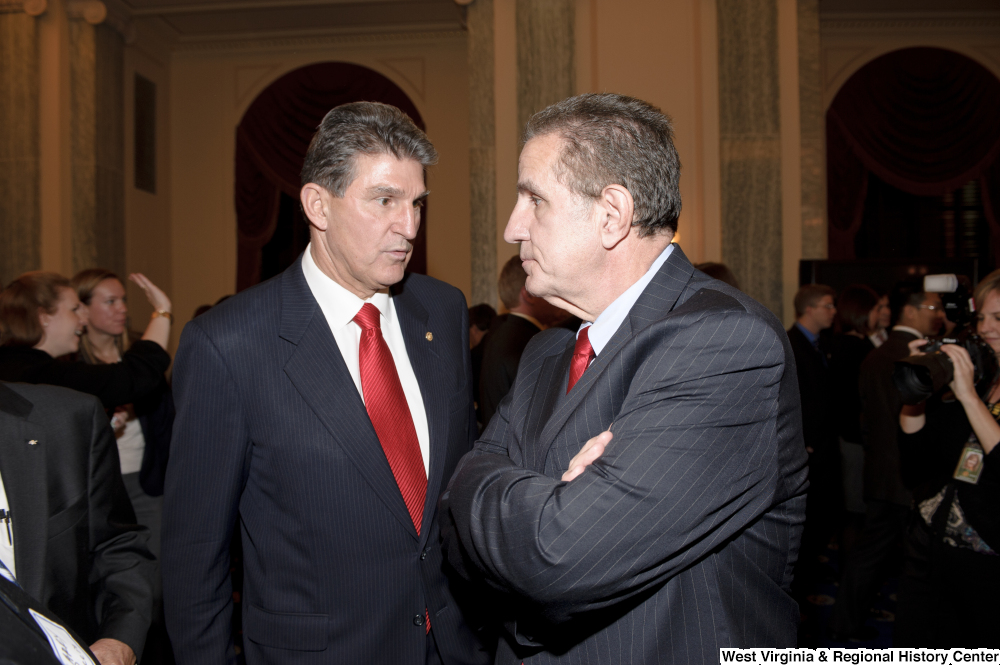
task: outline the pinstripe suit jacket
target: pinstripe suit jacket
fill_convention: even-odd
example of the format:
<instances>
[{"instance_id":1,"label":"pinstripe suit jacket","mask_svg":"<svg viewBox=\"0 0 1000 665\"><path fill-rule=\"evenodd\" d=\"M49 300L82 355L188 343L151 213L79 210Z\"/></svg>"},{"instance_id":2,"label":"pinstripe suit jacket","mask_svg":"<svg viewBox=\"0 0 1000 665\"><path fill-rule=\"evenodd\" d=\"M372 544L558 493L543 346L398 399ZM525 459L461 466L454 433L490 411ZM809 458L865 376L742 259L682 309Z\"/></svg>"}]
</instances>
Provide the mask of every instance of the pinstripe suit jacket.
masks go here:
<instances>
[{"instance_id":1,"label":"pinstripe suit jacket","mask_svg":"<svg viewBox=\"0 0 1000 665\"><path fill-rule=\"evenodd\" d=\"M549 330L533 338L523 356L513 388L472 453L463 458L442 501L446 549L454 566L469 578L481 578L498 591L504 631L496 663L718 663L720 647L795 646L798 611L788 591L804 518L806 469L794 359L785 332L773 315L748 296L695 270L677 246L635 304L623 324L570 393L565 395L574 335L565 330ZM571 483L559 481L570 460L588 439L610 428L615 436L602 457Z\"/></svg>"},{"instance_id":2,"label":"pinstripe suit jacket","mask_svg":"<svg viewBox=\"0 0 1000 665\"><path fill-rule=\"evenodd\" d=\"M285 273L232 298L185 326L173 373L177 410L165 495L163 530L163 571L167 624L179 664L225 662L230 645L231 590L228 548L233 527L239 519L244 550L243 638L247 664L361 663L423 665L427 649L423 609L429 609L435 641L445 664L480 663L487 659L463 619L443 572L436 513L437 497L461 456L470 449L476 430L471 401L467 309L460 291L422 275L410 275L392 291L409 358L423 397L430 433L429 477L422 532L418 536L361 399L325 319L296 261Z\"/></svg>"}]
</instances>

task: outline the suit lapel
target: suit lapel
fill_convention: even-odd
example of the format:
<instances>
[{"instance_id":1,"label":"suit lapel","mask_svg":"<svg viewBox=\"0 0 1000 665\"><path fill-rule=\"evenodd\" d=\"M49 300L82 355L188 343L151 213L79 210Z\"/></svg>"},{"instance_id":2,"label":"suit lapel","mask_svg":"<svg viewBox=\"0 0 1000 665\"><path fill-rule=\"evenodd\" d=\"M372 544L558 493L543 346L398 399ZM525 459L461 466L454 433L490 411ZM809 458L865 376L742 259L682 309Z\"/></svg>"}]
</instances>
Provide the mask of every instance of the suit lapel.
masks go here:
<instances>
[{"instance_id":1,"label":"suit lapel","mask_svg":"<svg viewBox=\"0 0 1000 665\"><path fill-rule=\"evenodd\" d=\"M434 332L429 326L429 316L425 308L411 292L405 289L405 282L393 288L393 302L402 333L409 360L419 386L427 420L429 433L429 447L428 482L422 524L430 526L436 508L439 490L443 481L443 468L446 460L450 426L447 401L439 398L439 386L446 384L439 377L444 361L433 341L427 339L427 332ZM426 541L430 528L422 528L420 540L422 544Z\"/></svg>"},{"instance_id":2,"label":"suit lapel","mask_svg":"<svg viewBox=\"0 0 1000 665\"><path fill-rule=\"evenodd\" d=\"M324 316L307 285L300 264L296 263L282 275L283 294L280 336L296 346L283 369L293 385L393 515L416 539L417 535L404 501L363 403Z\"/></svg>"},{"instance_id":3,"label":"suit lapel","mask_svg":"<svg viewBox=\"0 0 1000 665\"><path fill-rule=\"evenodd\" d=\"M570 337L563 352L544 357L531 399L525 425L525 438L527 442L536 441L536 445L525 446L523 464L528 468L540 473L544 472L544 464L547 451L552 441L544 438L547 424L555 418L554 410L567 383L569 368L574 348L574 338ZM545 445L538 445L545 441Z\"/></svg>"},{"instance_id":4,"label":"suit lapel","mask_svg":"<svg viewBox=\"0 0 1000 665\"><path fill-rule=\"evenodd\" d=\"M44 569L46 554L48 511L48 495L46 479L46 439L43 427L28 420L28 416L33 409L32 403L0 383L0 469L12 514L16 575L18 582L27 593L37 598L43 597Z\"/></svg>"},{"instance_id":5,"label":"suit lapel","mask_svg":"<svg viewBox=\"0 0 1000 665\"><path fill-rule=\"evenodd\" d=\"M539 463L543 464L549 449L562 429L606 371L634 335L655 321L663 318L673 309L695 270L678 245L675 245L669 257L638 298L621 325L601 352L596 358L545 425L538 440ZM569 351L564 372L568 375Z\"/></svg>"}]
</instances>

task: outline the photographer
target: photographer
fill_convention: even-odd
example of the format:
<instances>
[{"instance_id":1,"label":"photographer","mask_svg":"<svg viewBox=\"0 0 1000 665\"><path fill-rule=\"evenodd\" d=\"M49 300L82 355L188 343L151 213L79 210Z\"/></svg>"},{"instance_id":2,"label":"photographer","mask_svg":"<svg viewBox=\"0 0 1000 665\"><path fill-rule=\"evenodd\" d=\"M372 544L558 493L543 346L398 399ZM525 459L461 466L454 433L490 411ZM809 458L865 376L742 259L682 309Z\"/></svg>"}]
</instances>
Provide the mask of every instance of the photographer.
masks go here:
<instances>
[{"instance_id":1,"label":"photographer","mask_svg":"<svg viewBox=\"0 0 1000 665\"><path fill-rule=\"evenodd\" d=\"M961 646L1000 647L1000 634L997 630L996 600L1000 591L1000 531L1000 463L993 451L1000 439L1000 382L995 382L983 402L973 385L975 368L967 349L951 344L940 347L954 366L950 393L934 397L919 405L904 407L900 415L899 443L904 484L913 492L914 506L906 536L906 559L898 593L894 646L941 648ZM975 293L977 332L1000 357L1000 271L994 271L981 282ZM925 340L911 342L911 349L918 353Z\"/></svg>"}]
</instances>

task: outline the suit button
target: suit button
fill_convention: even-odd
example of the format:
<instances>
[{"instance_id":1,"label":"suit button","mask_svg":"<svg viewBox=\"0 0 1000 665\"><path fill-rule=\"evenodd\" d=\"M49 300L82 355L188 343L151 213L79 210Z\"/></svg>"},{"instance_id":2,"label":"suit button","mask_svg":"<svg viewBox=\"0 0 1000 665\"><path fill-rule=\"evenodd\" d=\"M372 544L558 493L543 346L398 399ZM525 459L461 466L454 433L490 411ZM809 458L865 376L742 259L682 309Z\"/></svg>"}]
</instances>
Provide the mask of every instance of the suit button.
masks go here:
<instances>
[{"instance_id":1,"label":"suit button","mask_svg":"<svg viewBox=\"0 0 1000 665\"><path fill-rule=\"evenodd\" d=\"M426 548L421 552L420 556L420 560L426 560L429 549L430 548Z\"/></svg>"},{"instance_id":2,"label":"suit button","mask_svg":"<svg viewBox=\"0 0 1000 665\"><path fill-rule=\"evenodd\" d=\"M423 614L419 614L414 616L413 621L414 626L423 626L425 622L425 618Z\"/></svg>"}]
</instances>

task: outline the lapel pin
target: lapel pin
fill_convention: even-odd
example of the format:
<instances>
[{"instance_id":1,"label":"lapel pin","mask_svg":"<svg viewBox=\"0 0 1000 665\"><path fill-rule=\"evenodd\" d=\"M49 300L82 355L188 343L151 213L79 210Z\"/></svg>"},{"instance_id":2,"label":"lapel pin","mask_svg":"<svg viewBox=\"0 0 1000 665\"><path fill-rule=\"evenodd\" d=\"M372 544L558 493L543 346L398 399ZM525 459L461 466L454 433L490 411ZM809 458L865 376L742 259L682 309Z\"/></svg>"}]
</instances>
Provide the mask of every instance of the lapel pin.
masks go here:
<instances>
[{"instance_id":1,"label":"lapel pin","mask_svg":"<svg viewBox=\"0 0 1000 665\"><path fill-rule=\"evenodd\" d=\"M425 339L428 341L432 341L433 339L433 333L431 332L427 332L425 335Z\"/></svg>"},{"instance_id":2,"label":"lapel pin","mask_svg":"<svg viewBox=\"0 0 1000 665\"><path fill-rule=\"evenodd\" d=\"M37 445L38 441L33 439L31 440L29 440L28 444L33 446L36 445Z\"/></svg>"}]
</instances>

